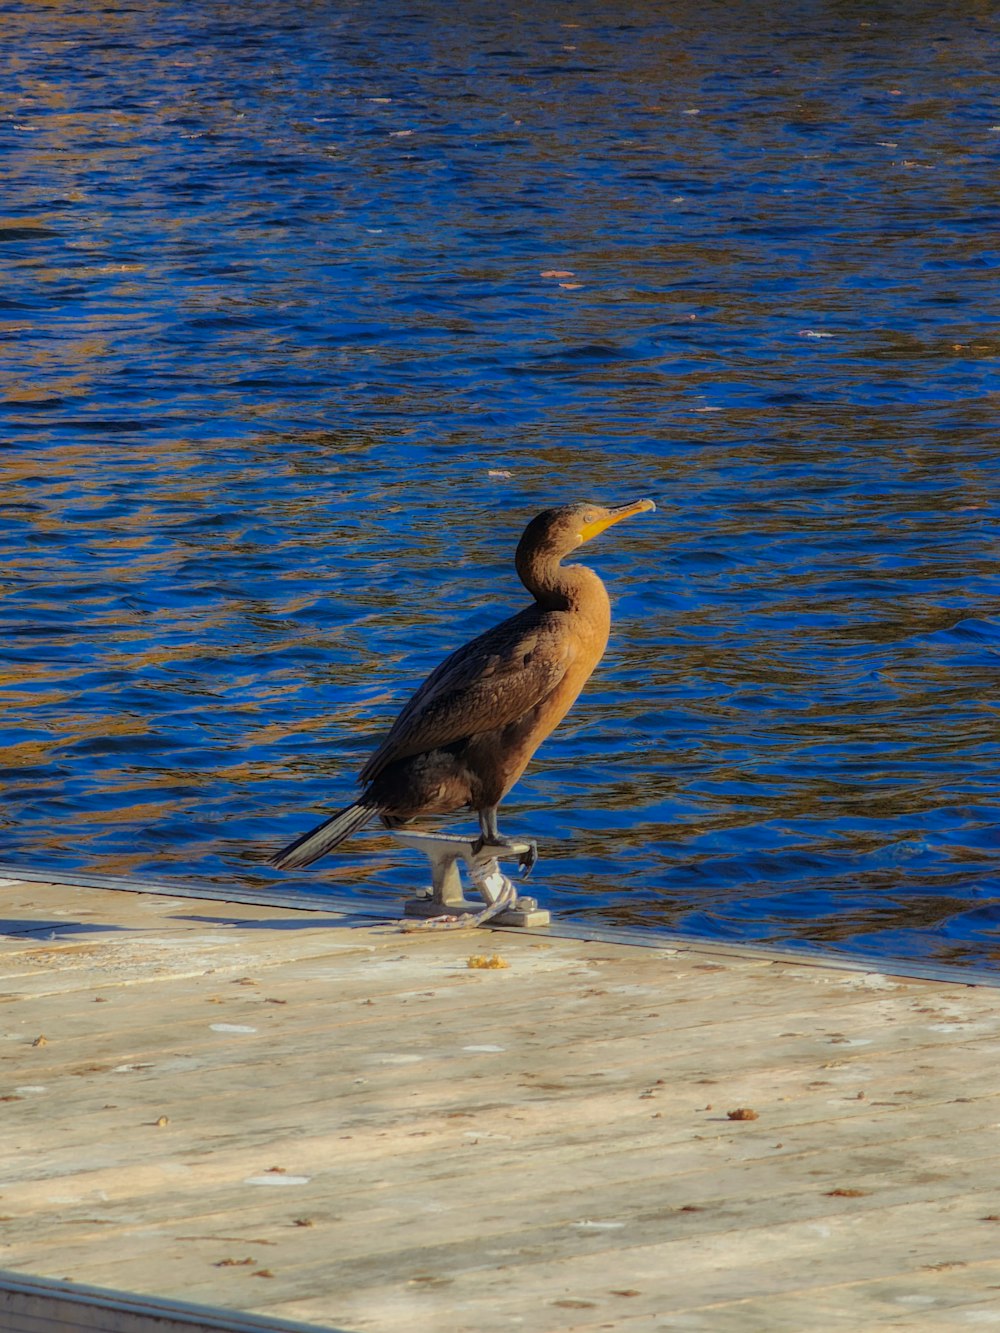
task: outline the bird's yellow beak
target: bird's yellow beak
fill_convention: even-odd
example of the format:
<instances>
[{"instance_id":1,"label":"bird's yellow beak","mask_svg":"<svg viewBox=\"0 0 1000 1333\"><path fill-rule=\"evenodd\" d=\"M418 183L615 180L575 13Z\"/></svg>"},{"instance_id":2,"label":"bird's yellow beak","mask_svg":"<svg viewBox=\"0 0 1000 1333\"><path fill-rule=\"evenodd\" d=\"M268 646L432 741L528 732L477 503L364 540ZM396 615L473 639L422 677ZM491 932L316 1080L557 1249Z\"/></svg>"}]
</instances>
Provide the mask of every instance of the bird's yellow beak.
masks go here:
<instances>
[{"instance_id":1,"label":"bird's yellow beak","mask_svg":"<svg viewBox=\"0 0 1000 1333\"><path fill-rule=\"evenodd\" d=\"M580 534L581 542L587 542L621 520L642 512L654 511L656 507L653 501L647 498L609 509L599 518L582 526Z\"/></svg>"}]
</instances>

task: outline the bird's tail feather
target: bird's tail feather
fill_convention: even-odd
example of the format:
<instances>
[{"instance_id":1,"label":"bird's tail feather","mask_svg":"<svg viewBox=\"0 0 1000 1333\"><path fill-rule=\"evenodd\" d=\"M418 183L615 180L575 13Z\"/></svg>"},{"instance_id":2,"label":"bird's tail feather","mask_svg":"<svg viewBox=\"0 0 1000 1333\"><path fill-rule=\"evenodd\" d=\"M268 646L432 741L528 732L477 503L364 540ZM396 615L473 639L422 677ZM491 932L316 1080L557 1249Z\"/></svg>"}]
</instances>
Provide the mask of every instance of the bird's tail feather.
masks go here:
<instances>
[{"instance_id":1,"label":"bird's tail feather","mask_svg":"<svg viewBox=\"0 0 1000 1333\"><path fill-rule=\"evenodd\" d=\"M379 815L378 806L359 801L341 810L285 847L272 858L270 863L280 869L302 868L312 864L345 839L365 826Z\"/></svg>"}]
</instances>

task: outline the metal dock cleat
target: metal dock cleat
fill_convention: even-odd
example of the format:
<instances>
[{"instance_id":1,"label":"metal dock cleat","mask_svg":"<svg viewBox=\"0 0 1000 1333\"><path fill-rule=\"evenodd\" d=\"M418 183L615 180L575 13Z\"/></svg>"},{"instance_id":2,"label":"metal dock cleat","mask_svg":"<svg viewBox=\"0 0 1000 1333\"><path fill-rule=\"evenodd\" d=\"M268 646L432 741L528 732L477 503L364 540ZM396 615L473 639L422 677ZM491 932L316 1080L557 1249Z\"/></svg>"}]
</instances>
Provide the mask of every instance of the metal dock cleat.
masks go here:
<instances>
[{"instance_id":1,"label":"metal dock cleat","mask_svg":"<svg viewBox=\"0 0 1000 1333\"><path fill-rule=\"evenodd\" d=\"M390 835L405 846L424 852L432 866L432 889L406 901L404 905L405 917L426 919L429 924L479 925L488 922L500 926L538 926L550 924L551 913L539 908L536 899L518 894L516 885L500 868L500 858L517 859L520 864L532 864L535 852L534 844L523 840L508 840L502 848L494 846L480 847L480 840L453 835L430 835L394 829ZM464 861L471 884L481 901L466 899L459 866Z\"/></svg>"}]
</instances>

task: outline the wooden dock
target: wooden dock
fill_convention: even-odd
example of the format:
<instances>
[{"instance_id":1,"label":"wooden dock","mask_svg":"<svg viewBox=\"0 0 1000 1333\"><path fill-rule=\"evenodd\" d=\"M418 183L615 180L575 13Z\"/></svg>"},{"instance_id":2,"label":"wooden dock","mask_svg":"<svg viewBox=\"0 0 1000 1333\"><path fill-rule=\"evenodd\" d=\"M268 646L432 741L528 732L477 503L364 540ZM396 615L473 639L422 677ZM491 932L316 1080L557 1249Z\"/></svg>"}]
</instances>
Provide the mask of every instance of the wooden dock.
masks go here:
<instances>
[{"instance_id":1,"label":"wooden dock","mask_svg":"<svg viewBox=\"0 0 1000 1333\"><path fill-rule=\"evenodd\" d=\"M359 1333L474 1333L676 1329L724 1332L1000 1327L1000 996L991 986L883 975L692 943L649 947L520 931L416 931L328 911L6 879L3 884L0 1158L0 1328L152 1329L120 1312L105 1322L40 1322L10 1274L78 1283L216 1311L156 1328L279 1328L282 1320Z\"/></svg>"}]
</instances>

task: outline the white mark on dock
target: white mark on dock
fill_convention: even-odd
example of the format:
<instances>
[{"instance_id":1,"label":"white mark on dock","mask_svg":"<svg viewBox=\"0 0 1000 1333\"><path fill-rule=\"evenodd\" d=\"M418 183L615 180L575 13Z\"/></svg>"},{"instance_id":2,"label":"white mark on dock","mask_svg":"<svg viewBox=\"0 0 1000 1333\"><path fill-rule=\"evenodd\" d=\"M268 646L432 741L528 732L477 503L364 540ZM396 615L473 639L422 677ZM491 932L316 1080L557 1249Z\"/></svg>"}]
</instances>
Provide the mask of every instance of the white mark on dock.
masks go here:
<instances>
[{"instance_id":1,"label":"white mark on dock","mask_svg":"<svg viewBox=\"0 0 1000 1333\"><path fill-rule=\"evenodd\" d=\"M621 1221L584 1219L571 1224L578 1229L609 1230L625 1228L626 1223Z\"/></svg>"},{"instance_id":2,"label":"white mark on dock","mask_svg":"<svg viewBox=\"0 0 1000 1333\"><path fill-rule=\"evenodd\" d=\"M222 1033L245 1034L250 1034L258 1032L255 1027L247 1025L220 1023L210 1024L211 1030Z\"/></svg>"},{"instance_id":3,"label":"white mark on dock","mask_svg":"<svg viewBox=\"0 0 1000 1333\"><path fill-rule=\"evenodd\" d=\"M883 974L877 973L869 973L858 977L850 978L846 983L847 987L861 988L869 990L882 990L889 991L898 989L898 983L892 980Z\"/></svg>"},{"instance_id":4,"label":"white mark on dock","mask_svg":"<svg viewBox=\"0 0 1000 1333\"><path fill-rule=\"evenodd\" d=\"M309 1183L312 1177L285 1174L276 1172L263 1175L246 1178L243 1183L248 1185L259 1186L301 1186Z\"/></svg>"},{"instance_id":5,"label":"white mark on dock","mask_svg":"<svg viewBox=\"0 0 1000 1333\"><path fill-rule=\"evenodd\" d=\"M462 1051L474 1053L500 1053L504 1052L506 1048L499 1045L481 1044L479 1045L469 1045L462 1047Z\"/></svg>"}]
</instances>

